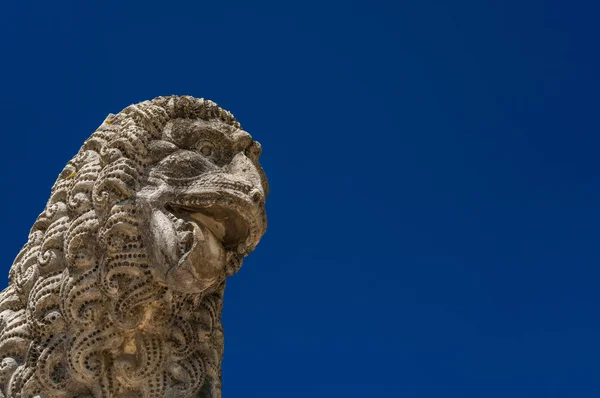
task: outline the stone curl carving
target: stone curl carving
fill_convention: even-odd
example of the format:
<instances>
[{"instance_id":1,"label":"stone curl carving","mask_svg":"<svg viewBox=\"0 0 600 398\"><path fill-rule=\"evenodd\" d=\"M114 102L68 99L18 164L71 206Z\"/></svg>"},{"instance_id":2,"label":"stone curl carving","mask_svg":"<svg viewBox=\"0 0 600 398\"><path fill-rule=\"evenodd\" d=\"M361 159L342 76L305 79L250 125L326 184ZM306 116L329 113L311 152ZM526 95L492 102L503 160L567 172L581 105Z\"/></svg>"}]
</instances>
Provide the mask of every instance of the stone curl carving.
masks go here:
<instances>
[{"instance_id":1,"label":"stone curl carving","mask_svg":"<svg viewBox=\"0 0 600 398\"><path fill-rule=\"evenodd\" d=\"M131 105L116 115L109 115L59 175L46 206L33 225L28 240L11 267L9 286L0 293L0 397L21 398L105 398L220 397L223 338L221 316L225 279L239 270L243 257L254 249L266 229L265 198L269 187L258 159L262 149L229 113L210 101L186 96L170 96Z\"/></svg>"}]
</instances>

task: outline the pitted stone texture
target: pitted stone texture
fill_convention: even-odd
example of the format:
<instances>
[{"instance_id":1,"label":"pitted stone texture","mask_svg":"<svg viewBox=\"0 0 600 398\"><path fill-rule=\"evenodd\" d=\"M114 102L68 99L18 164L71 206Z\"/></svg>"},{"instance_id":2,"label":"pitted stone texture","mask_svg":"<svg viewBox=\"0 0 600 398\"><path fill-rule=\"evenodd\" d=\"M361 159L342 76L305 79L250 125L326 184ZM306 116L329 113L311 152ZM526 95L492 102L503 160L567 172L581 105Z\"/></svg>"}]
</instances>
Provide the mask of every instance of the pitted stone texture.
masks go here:
<instances>
[{"instance_id":1,"label":"pitted stone texture","mask_svg":"<svg viewBox=\"0 0 600 398\"><path fill-rule=\"evenodd\" d=\"M229 113L212 102L185 96L170 96L131 105L116 115L110 115L83 145L78 154L64 168L53 187L49 201L32 228L28 240L11 267L9 287L0 293L0 397L22 398L195 397L221 397L221 363L223 355L222 304L225 279L240 269L242 258L255 248L266 228L264 201L268 191L266 179L258 161L261 148Z\"/></svg>"}]
</instances>

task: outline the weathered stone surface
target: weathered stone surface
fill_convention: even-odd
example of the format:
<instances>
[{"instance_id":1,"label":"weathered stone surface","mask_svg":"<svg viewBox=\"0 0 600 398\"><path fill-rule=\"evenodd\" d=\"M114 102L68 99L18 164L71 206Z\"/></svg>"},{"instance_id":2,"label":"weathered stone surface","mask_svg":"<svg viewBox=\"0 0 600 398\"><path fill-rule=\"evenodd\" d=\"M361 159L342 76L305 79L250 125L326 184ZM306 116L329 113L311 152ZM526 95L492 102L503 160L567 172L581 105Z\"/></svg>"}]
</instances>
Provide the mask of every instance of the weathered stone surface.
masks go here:
<instances>
[{"instance_id":1,"label":"weathered stone surface","mask_svg":"<svg viewBox=\"0 0 600 398\"><path fill-rule=\"evenodd\" d=\"M9 286L0 293L0 397L96 397L220 397L223 342L221 315L225 279L239 269L243 257L253 250L266 229L264 203L268 187L258 160L262 149L229 113L207 100L174 96L158 98L128 107L118 114L109 116L62 171L52 189L47 205L32 227L28 240L11 267Z\"/></svg>"}]
</instances>

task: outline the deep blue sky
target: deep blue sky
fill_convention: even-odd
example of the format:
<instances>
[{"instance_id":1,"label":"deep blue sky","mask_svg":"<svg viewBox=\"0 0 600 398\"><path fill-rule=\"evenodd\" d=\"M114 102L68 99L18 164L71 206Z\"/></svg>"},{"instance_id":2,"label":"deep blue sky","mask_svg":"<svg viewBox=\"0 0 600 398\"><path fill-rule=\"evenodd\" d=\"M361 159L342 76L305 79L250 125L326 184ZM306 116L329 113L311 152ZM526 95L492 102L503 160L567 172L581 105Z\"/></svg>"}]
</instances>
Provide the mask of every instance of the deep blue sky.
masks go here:
<instances>
[{"instance_id":1,"label":"deep blue sky","mask_svg":"<svg viewBox=\"0 0 600 398\"><path fill-rule=\"evenodd\" d=\"M0 7L2 152L0 172L2 219L1 273L6 276L58 173L108 113L159 95L186 94L209 98L233 112L264 149L262 161L273 189L267 203L270 225L263 241L228 285L225 308L226 350L224 365L224 397L298 398L341 397L512 397L598 397L600 393L600 248L600 145L599 11L592 1L390 1L214 2L198 1L59 2L7 0Z\"/></svg>"}]
</instances>

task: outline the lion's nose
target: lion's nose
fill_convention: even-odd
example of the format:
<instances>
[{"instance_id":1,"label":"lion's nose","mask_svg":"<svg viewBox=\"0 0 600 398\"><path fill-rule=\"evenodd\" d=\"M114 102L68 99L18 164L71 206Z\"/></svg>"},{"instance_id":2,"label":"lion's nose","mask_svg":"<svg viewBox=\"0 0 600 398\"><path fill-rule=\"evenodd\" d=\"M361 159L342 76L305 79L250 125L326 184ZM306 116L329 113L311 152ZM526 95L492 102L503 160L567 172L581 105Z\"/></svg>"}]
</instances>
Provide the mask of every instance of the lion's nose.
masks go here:
<instances>
[{"instance_id":1,"label":"lion's nose","mask_svg":"<svg viewBox=\"0 0 600 398\"><path fill-rule=\"evenodd\" d=\"M253 162L243 153L240 152L235 156L227 167L227 172L252 184L253 188L251 194L252 200L260 201L264 198L264 194L260 174Z\"/></svg>"}]
</instances>

